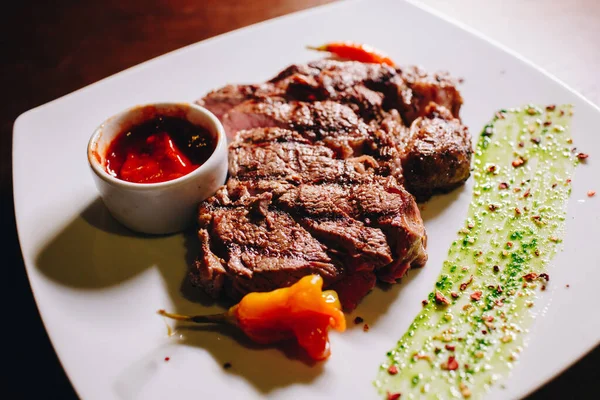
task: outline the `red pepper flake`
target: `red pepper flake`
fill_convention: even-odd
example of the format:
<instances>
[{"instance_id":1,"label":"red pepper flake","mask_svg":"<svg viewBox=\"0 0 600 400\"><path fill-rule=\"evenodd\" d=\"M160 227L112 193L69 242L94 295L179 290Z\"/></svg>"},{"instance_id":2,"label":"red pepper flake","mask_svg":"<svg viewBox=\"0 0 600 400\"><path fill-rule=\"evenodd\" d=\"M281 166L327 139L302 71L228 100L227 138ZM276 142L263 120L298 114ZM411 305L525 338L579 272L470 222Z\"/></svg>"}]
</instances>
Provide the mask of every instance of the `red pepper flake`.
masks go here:
<instances>
[{"instance_id":1,"label":"red pepper flake","mask_svg":"<svg viewBox=\"0 0 600 400\"><path fill-rule=\"evenodd\" d=\"M530 189L528 188L523 195L524 198L526 198L530 196Z\"/></svg>"},{"instance_id":2,"label":"red pepper flake","mask_svg":"<svg viewBox=\"0 0 600 400\"><path fill-rule=\"evenodd\" d=\"M496 116L497 119L503 119L505 118L504 114L500 112L496 112L495 116Z\"/></svg>"},{"instance_id":3,"label":"red pepper flake","mask_svg":"<svg viewBox=\"0 0 600 400\"><path fill-rule=\"evenodd\" d=\"M596 193L597 192L593 190L589 190L587 193L587 196L590 197L594 197Z\"/></svg>"},{"instance_id":4,"label":"red pepper flake","mask_svg":"<svg viewBox=\"0 0 600 400\"><path fill-rule=\"evenodd\" d=\"M549 279L549 275L547 273L543 273L539 275L539 277L545 279L548 283Z\"/></svg>"},{"instance_id":5,"label":"red pepper flake","mask_svg":"<svg viewBox=\"0 0 600 400\"><path fill-rule=\"evenodd\" d=\"M488 207L490 211L494 212L495 211L499 208L498 206L494 204L490 204Z\"/></svg>"},{"instance_id":6,"label":"red pepper flake","mask_svg":"<svg viewBox=\"0 0 600 400\"><path fill-rule=\"evenodd\" d=\"M520 208L516 207L515 210L515 214L517 215L521 215L521 212Z\"/></svg>"},{"instance_id":7,"label":"red pepper flake","mask_svg":"<svg viewBox=\"0 0 600 400\"><path fill-rule=\"evenodd\" d=\"M567 184L570 184L572 181L572 179L568 178L566 181Z\"/></svg>"},{"instance_id":8,"label":"red pepper flake","mask_svg":"<svg viewBox=\"0 0 600 400\"><path fill-rule=\"evenodd\" d=\"M537 273L533 272L532 272L523 276L523 277L526 281L530 282L538 278L539 275Z\"/></svg>"},{"instance_id":9,"label":"red pepper flake","mask_svg":"<svg viewBox=\"0 0 600 400\"><path fill-rule=\"evenodd\" d=\"M521 191L521 188L517 187L516 186L513 190L513 192L517 193Z\"/></svg>"},{"instance_id":10,"label":"red pepper flake","mask_svg":"<svg viewBox=\"0 0 600 400\"><path fill-rule=\"evenodd\" d=\"M223 368L226 369L230 369L232 366L233 365L229 362L227 362L223 364Z\"/></svg>"},{"instance_id":11,"label":"red pepper flake","mask_svg":"<svg viewBox=\"0 0 600 400\"><path fill-rule=\"evenodd\" d=\"M505 182L501 182L499 185L499 189L507 189L509 188L509 184Z\"/></svg>"},{"instance_id":12,"label":"red pepper flake","mask_svg":"<svg viewBox=\"0 0 600 400\"><path fill-rule=\"evenodd\" d=\"M553 186L552 187L553 189L557 187L556 186L559 184L555 183L551 185Z\"/></svg>"},{"instance_id":13,"label":"red pepper flake","mask_svg":"<svg viewBox=\"0 0 600 400\"><path fill-rule=\"evenodd\" d=\"M475 301L479 301L481 299L482 293L481 291L474 291L470 296L471 300Z\"/></svg>"},{"instance_id":14,"label":"red pepper flake","mask_svg":"<svg viewBox=\"0 0 600 400\"><path fill-rule=\"evenodd\" d=\"M447 344L445 346L446 350L451 351L455 351L455 345L451 345Z\"/></svg>"},{"instance_id":15,"label":"red pepper flake","mask_svg":"<svg viewBox=\"0 0 600 400\"><path fill-rule=\"evenodd\" d=\"M568 284L566 284L566 288L569 288L571 286Z\"/></svg>"},{"instance_id":16,"label":"red pepper flake","mask_svg":"<svg viewBox=\"0 0 600 400\"><path fill-rule=\"evenodd\" d=\"M496 168L496 166L494 165L490 165L487 170L487 171L491 173L495 172Z\"/></svg>"},{"instance_id":17,"label":"red pepper flake","mask_svg":"<svg viewBox=\"0 0 600 400\"><path fill-rule=\"evenodd\" d=\"M523 158L519 156L520 157L516 157L518 158L512 161L512 166L515 168L517 168L521 166L526 162Z\"/></svg>"},{"instance_id":18,"label":"red pepper flake","mask_svg":"<svg viewBox=\"0 0 600 400\"><path fill-rule=\"evenodd\" d=\"M425 306L430 302L426 299L422 301L422 305Z\"/></svg>"},{"instance_id":19,"label":"red pepper flake","mask_svg":"<svg viewBox=\"0 0 600 400\"><path fill-rule=\"evenodd\" d=\"M461 283L460 288L461 291L464 291L467 287L473 280L473 275L470 275L470 276L469 280L463 283Z\"/></svg>"},{"instance_id":20,"label":"red pepper flake","mask_svg":"<svg viewBox=\"0 0 600 400\"><path fill-rule=\"evenodd\" d=\"M509 241L509 242L506 243L506 247L508 248L512 248L513 247L513 243Z\"/></svg>"},{"instance_id":21,"label":"red pepper flake","mask_svg":"<svg viewBox=\"0 0 600 400\"><path fill-rule=\"evenodd\" d=\"M581 153L581 152L577 154L577 158L580 160L584 160L588 158L589 156L589 155L585 153Z\"/></svg>"},{"instance_id":22,"label":"red pepper flake","mask_svg":"<svg viewBox=\"0 0 600 400\"><path fill-rule=\"evenodd\" d=\"M457 297L458 299L459 295L457 292L452 291L451 293L451 297L456 299Z\"/></svg>"},{"instance_id":23,"label":"red pepper flake","mask_svg":"<svg viewBox=\"0 0 600 400\"><path fill-rule=\"evenodd\" d=\"M447 362L442 364L441 367L442 369L447 370L454 370L458 369L459 365L454 356L449 356L448 360Z\"/></svg>"},{"instance_id":24,"label":"red pepper flake","mask_svg":"<svg viewBox=\"0 0 600 400\"><path fill-rule=\"evenodd\" d=\"M543 127L544 126L546 127L551 125L553 123L550 121L546 121L543 123Z\"/></svg>"},{"instance_id":25,"label":"red pepper flake","mask_svg":"<svg viewBox=\"0 0 600 400\"><path fill-rule=\"evenodd\" d=\"M493 271L496 273L499 272L500 269L498 265L494 265L493 267Z\"/></svg>"},{"instance_id":26,"label":"red pepper flake","mask_svg":"<svg viewBox=\"0 0 600 400\"><path fill-rule=\"evenodd\" d=\"M542 291L545 291L546 289L546 285L542 285L541 288Z\"/></svg>"},{"instance_id":27,"label":"red pepper flake","mask_svg":"<svg viewBox=\"0 0 600 400\"><path fill-rule=\"evenodd\" d=\"M395 375L399 372L397 367L396 365L392 365L390 366L389 366L388 370L387 370L390 375Z\"/></svg>"},{"instance_id":28,"label":"red pepper flake","mask_svg":"<svg viewBox=\"0 0 600 400\"><path fill-rule=\"evenodd\" d=\"M492 322L494 321L494 317L490 315L491 316L487 316L483 318L488 322Z\"/></svg>"},{"instance_id":29,"label":"red pepper flake","mask_svg":"<svg viewBox=\"0 0 600 400\"><path fill-rule=\"evenodd\" d=\"M394 393L387 392L387 400L397 400L401 397L401 393L398 392Z\"/></svg>"},{"instance_id":30,"label":"red pepper flake","mask_svg":"<svg viewBox=\"0 0 600 400\"><path fill-rule=\"evenodd\" d=\"M501 285L498 285L496 288L497 293L500 294L503 292L503 289Z\"/></svg>"},{"instance_id":31,"label":"red pepper flake","mask_svg":"<svg viewBox=\"0 0 600 400\"><path fill-rule=\"evenodd\" d=\"M535 256L539 257L540 255L540 251L539 249L535 249L534 253L535 255Z\"/></svg>"},{"instance_id":32,"label":"red pepper flake","mask_svg":"<svg viewBox=\"0 0 600 400\"><path fill-rule=\"evenodd\" d=\"M524 148L525 143L522 141L518 143L518 146L522 148L523 146Z\"/></svg>"},{"instance_id":33,"label":"red pepper flake","mask_svg":"<svg viewBox=\"0 0 600 400\"><path fill-rule=\"evenodd\" d=\"M435 293L435 299L436 303L442 305L446 305L450 304L450 301L446 298L445 298L441 292L437 291Z\"/></svg>"},{"instance_id":34,"label":"red pepper flake","mask_svg":"<svg viewBox=\"0 0 600 400\"><path fill-rule=\"evenodd\" d=\"M483 330L481 331L483 335L487 335L488 332L485 330Z\"/></svg>"},{"instance_id":35,"label":"red pepper flake","mask_svg":"<svg viewBox=\"0 0 600 400\"><path fill-rule=\"evenodd\" d=\"M560 110L559 114L560 116L564 116L565 113L564 110Z\"/></svg>"},{"instance_id":36,"label":"red pepper flake","mask_svg":"<svg viewBox=\"0 0 600 400\"><path fill-rule=\"evenodd\" d=\"M541 140L538 138L532 138L530 139L532 143L536 144L540 144Z\"/></svg>"},{"instance_id":37,"label":"red pepper flake","mask_svg":"<svg viewBox=\"0 0 600 400\"><path fill-rule=\"evenodd\" d=\"M354 319L354 323L358 325L359 324L363 323L364 321L364 319L362 317L358 316Z\"/></svg>"},{"instance_id":38,"label":"red pepper flake","mask_svg":"<svg viewBox=\"0 0 600 400\"><path fill-rule=\"evenodd\" d=\"M164 360L166 362L168 362L170 359L170 357L165 357Z\"/></svg>"},{"instance_id":39,"label":"red pepper flake","mask_svg":"<svg viewBox=\"0 0 600 400\"><path fill-rule=\"evenodd\" d=\"M368 324L365 323L363 327L363 331L366 332L368 332L370 328Z\"/></svg>"},{"instance_id":40,"label":"red pepper flake","mask_svg":"<svg viewBox=\"0 0 600 400\"><path fill-rule=\"evenodd\" d=\"M552 104L550 106L549 104L546 108L547 111L554 111L556 107L556 105Z\"/></svg>"}]
</instances>

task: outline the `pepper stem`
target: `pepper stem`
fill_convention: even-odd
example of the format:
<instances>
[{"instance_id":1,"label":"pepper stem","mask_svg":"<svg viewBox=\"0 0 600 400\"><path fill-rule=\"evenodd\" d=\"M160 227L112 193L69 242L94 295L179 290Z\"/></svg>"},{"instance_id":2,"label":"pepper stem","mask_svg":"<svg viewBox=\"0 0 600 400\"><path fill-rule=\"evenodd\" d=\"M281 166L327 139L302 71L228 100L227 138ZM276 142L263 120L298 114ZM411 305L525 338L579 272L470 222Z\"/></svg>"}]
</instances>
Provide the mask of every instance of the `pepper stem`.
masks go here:
<instances>
[{"instance_id":1,"label":"pepper stem","mask_svg":"<svg viewBox=\"0 0 600 400\"><path fill-rule=\"evenodd\" d=\"M225 323L232 323L234 322L231 315L229 313L225 313L208 315L201 315L191 316L172 313L167 312L162 309L158 310L158 314L165 317L176 320L180 321L184 321L196 323L216 323L220 324Z\"/></svg>"},{"instance_id":2,"label":"pepper stem","mask_svg":"<svg viewBox=\"0 0 600 400\"><path fill-rule=\"evenodd\" d=\"M327 49L327 45L317 46L311 46L309 45L305 47L310 50L321 51L328 51Z\"/></svg>"}]
</instances>

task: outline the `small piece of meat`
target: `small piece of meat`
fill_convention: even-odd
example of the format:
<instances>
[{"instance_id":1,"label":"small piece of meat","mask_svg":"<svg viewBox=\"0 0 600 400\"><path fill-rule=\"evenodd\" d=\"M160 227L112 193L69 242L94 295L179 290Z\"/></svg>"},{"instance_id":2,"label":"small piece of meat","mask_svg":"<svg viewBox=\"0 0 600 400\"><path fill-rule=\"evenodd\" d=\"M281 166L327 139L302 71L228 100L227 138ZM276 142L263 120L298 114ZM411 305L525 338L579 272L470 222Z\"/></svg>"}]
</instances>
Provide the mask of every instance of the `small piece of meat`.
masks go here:
<instances>
[{"instance_id":1,"label":"small piece of meat","mask_svg":"<svg viewBox=\"0 0 600 400\"><path fill-rule=\"evenodd\" d=\"M401 100L397 106L402 115L405 123L409 126L415 120L428 114L426 108L432 102L448 109L455 118L459 118L459 113L463 100L457 88L457 81L445 72L438 72L434 74L429 74L419 67L413 67L398 68L400 75L405 86L401 91Z\"/></svg>"},{"instance_id":2,"label":"small piece of meat","mask_svg":"<svg viewBox=\"0 0 600 400\"><path fill-rule=\"evenodd\" d=\"M470 135L466 126L462 125L460 121L452 116L448 110L434 103L430 103L425 110L425 116L414 121L410 129L410 135L406 142L402 156L402 165L406 188L420 200L428 199L433 193L446 192L462 184L469 177L472 152Z\"/></svg>"}]
</instances>

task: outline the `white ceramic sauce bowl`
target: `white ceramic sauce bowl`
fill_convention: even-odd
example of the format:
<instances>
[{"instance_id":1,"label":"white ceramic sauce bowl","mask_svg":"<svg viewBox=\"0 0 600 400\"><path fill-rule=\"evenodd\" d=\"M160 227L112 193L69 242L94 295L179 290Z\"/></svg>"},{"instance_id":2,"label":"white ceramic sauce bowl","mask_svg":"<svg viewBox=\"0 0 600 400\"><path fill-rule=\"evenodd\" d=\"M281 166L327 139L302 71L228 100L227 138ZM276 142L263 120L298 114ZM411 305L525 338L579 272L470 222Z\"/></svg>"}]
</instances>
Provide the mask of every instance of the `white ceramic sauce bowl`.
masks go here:
<instances>
[{"instance_id":1,"label":"white ceramic sauce bowl","mask_svg":"<svg viewBox=\"0 0 600 400\"><path fill-rule=\"evenodd\" d=\"M94 131L87 148L88 160L97 187L104 203L114 218L133 231L149 234L165 234L179 232L191 225L196 219L197 207L200 202L214 194L219 187L225 183L228 165L227 142L223 126L211 112L195 104L183 103L154 103L130 108L108 119ZM163 116L185 118L192 124L206 128L216 143L213 153L204 163L188 174L173 180L157 183L132 183L113 176L106 171L106 153L111 142L122 132L160 115Z\"/></svg>"}]
</instances>

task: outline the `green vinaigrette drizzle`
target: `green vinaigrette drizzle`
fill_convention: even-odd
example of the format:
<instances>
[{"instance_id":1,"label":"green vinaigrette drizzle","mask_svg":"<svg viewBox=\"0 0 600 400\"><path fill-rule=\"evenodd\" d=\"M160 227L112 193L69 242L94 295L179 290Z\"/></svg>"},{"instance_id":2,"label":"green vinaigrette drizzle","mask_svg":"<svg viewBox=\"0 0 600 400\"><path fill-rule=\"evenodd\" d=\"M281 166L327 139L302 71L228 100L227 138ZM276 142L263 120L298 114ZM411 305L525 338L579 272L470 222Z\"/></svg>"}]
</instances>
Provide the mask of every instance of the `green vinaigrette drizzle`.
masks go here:
<instances>
[{"instance_id":1,"label":"green vinaigrette drizzle","mask_svg":"<svg viewBox=\"0 0 600 400\"><path fill-rule=\"evenodd\" d=\"M566 207L570 192L570 177L578 160L573 153L569 129L572 107L567 105L542 107L533 106L499 111L491 123L485 126L477 144L473 165L474 188L467 218L451 245L440 275L422 310L381 366L375 384L381 395L391 397L401 393L402 399L423 398L480 398L497 381L507 375L523 350L525 334L533 319L536 295L551 283L546 268L560 246L565 224Z\"/></svg>"}]
</instances>

